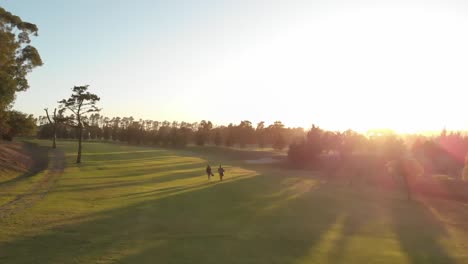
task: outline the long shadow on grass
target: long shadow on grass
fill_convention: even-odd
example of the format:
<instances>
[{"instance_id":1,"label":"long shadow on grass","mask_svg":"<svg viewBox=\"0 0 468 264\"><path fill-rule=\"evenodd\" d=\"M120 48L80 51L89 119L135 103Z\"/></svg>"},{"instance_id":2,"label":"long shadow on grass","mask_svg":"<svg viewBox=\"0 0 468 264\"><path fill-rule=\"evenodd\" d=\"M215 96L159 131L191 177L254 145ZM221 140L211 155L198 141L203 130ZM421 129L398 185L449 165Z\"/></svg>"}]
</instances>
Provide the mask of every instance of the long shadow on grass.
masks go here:
<instances>
[{"instance_id":1,"label":"long shadow on grass","mask_svg":"<svg viewBox=\"0 0 468 264\"><path fill-rule=\"evenodd\" d=\"M135 186L149 186L152 184L160 184L166 182L190 178L202 176L203 174L202 168L201 170L199 166L190 165L192 166L181 166L177 167L178 169L167 170L163 172L154 171L154 172L139 173L131 172L127 175L128 179L116 182L97 183L91 184L63 184L55 191L62 192L67 192L71 191L75 192L80 191L94 191L102 189L111 189ZM145 178L141 178L140 176L145 176ZM154 175L151 173L158 173Z\"/></svg>"},{"instance_id":2,"label":"long shadow on grass","mask_svg":"<svg viewBox=\"0 0 468 264\"><path fill-rule=\"evenodd\" d=\"M138 159L143 160L162 160L170 158L176 158L177 156L170 152L162 150L156 150L158 151L146 152L131 151L125 152L118 152L115 154L109 154L103 153L99 155L93 155L92 153L83 155L83 157L86 161L95 162L100 162L105 161L111 163L117 163L124 162L128 160ZM157 155L161 152L165 153L165 155ZM74 156L71 153L70 156Z\"/></svg>"},{"instance_id":3,"label":"long shadow on grass","mask_svg":"<svg viewBox=\"0 0 468 264\"><path fill-rule=\"evenodd\" d=\"M335 217L334 213L323 212L320 218L314 217L325 201L311 192L304 195L304 199L295 199L287 206L277 208L258 215L258 210L268 207L275 202L268 199L260 199L259 194L266 198L270 192L277 192L282 186L269 182L268 176L254 176L218 183L206 183L166 192L162 198L160 195L146 196L146 201L89 216L88 221L55 228L43 234L0 244L0 259L4 262L28 263L34 260L38 263L83 263L106 262L143 263L293 263L304 255L310 247L319 242L321 233L326 230ZM255 206L250 203L253 199L259 199ZM314 218L314 225L309 225Z\"/></svg>"},{"instance_id":4,"label":"long shadow on grass","mask_svg":"<svg viewBox=\"0 0 468 264\"><path fill-rule=\"evenodd\" d=\"M381 263L385 262L392 263L392 249L379 246L375 247L376 250L381 250L381 252L368 252L368 248L360 252L355 251L353 256L346 255L350 252L347 247L351 244L351 240L357 236L364 236L364 242L366 237L380 236L386 236L379 228L385 228L385 226L374 226L376 222L383 221L388 224L389 231L396 235L403 253L407 256L411 263L445 263L450 264L455 262L448 252L439 242L448 235L443 223L440 223L424 204L416 201L410 202L403 199L383 197L374 197L373 195L365 197L367 200L372 198L372 202L352 199L354 206L345 205L341 208L344 218L338 238L335 240L327 258L330 263L346 263L357 259L356 263L373 262L377 262ZM384 260L388 257L388 261Z\"/></svg>"},{"instance_id":5,"label":"long shadow on grass","mask_svg":"<svg viewBox=\"0 0 468 264\"><path fill-rule=\"evenodd\" d=\"M400 241L401 247L409 258L412 263L439 263L450 264L455 262L446 250L440 245L440 240L448 236L447 231L442 223L438 221L430 210L423 203L416 201L411 202L403 201L398 201L391 205L391 208L393 217L394 229Z\"/></svg>"},{"instance_id":6,"label":"long shadow on grass","mask_svg":"<svg viewBox=\"0 0 468 264\"><path fill-rule=\"evenodd\" d=\"M323 263L346 263L348 259L344 250L349 239L359 232L359 227L367 225L373 213L367 213L369 201L352 200L360 210L348 209L350 193L336 194L337 188L327 186L312 189L314 182L269 175L260 175L213 183L200 182L187 186L163 189L159 192L134 193L140 198L144 197L145 201L91 215L82 222L54 228L45 233L0 244L0 262L11 263L106 263L111 262L128 263L306 263L317 261L309 252L325 243L324 238L344 213L348 218L343 223L341 235L329 251L317 252L328 256ZM414 263L449 263L453 262L437 241L443 233L437 222L432 222L431 217L420 204L401 208L399 204L389 208L395 228L403 249ZM430 231L418 230L421 226L432 227Z\"/></svg>"},{"instance_id":7,"label":"long shadow on grass","mask_svg":"<svg viewBox=\"0 0 468 264\"><path fill-rule=\"evenodd\" d=\"M139 168L143 167L146 168L151 167L156 169L159 168L170 167L181 164L195 164L206 163L202 160L176 160L166 159L159 161L155 161L154 159L150 159L146 161L139 159L132 159L130 160L125 160L125 162L119 162L119 164L108 164L106 161L106 165L102 166L102 162L100 162L100 166L96 166L90 162L88 167L95 167L103 169L124 168L128 169L131 168ZM85 168L87 167L82 167Z\"/></svg>"},{"instance_id":8,"label":"long shadow on grass","mask_svg":"<svg viewBox=\"0 0 468 264\"><path fill-rule=\"evenodd\" d=\"M202 173L204 172L204 168L202 163L184 162L180 162L178 163L165 164L161 165L160 164L142 165L133 167L131 166L123 168L98 168L97 170L102 172L99 176L85 176L82 178L91 179L96 179L115 178L115 179L119 178L136 177L143 176L151 174L160 173L159 175L164 175L170 173L174 170L178 171L185 170L197 170ZM95 167L90 170L94 171Z\"/></svg>"},{"instance_id":9,"label":"long shadow on grass","mask_svg":"<svg viewBox=\"0 0 468 264\"><path fill-rule=\"evenodd\" d=\"M165 161L172 158L176 158L177 157L170 155L162 156L154 156L146 155L148 156L140 157L136 158L135 156L131 156L127 157L123 156L114 156L114 159L106 159L106 156L103 156L98 159L94 157L90 158L86 161L86 163L81 164L82 167L93 166L96 164L102 165L103 163L101 162L105 161L105 164L113 165L114 164L120 165L132 161L147 162L161 161ZM154 153L150 153L150 154L154 155Z\"/></svg>"}]
</instances>

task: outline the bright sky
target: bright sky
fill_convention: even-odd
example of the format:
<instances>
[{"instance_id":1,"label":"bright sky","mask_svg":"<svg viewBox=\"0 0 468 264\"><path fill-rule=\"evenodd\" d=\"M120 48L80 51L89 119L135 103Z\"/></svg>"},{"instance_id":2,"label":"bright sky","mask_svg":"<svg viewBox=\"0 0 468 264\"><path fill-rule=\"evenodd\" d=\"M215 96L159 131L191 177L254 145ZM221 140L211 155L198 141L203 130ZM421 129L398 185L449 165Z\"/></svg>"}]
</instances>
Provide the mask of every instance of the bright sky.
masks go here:
<instances>
[{"instance_id":1,"label":"bright sky","mask_svg":"<svg viewBox=\"0 0 468 264\"><path fill-rule=\"evenodd\" d=\"M370 128L387 127L403 132L439 129L468 129L467 93L468 81L468 1L442 0L438 1L406 0L399 1L299 0L278 1L266 0L145 1L89 0L74 1L48 0L0 0L0 5L23 18L38 25L40 36L33 41L46 63L30 75L31 89L18 95L15 109L41 116L43 107L53 108L58 100L69 96L71 87L88 83L92 91L101 96L102 113L107 116L123 116L159 120L197 121L205 119L221 124L243 120L272 122L279 119L287 125L309 127L313 123L328 129L342 129L351 128L362 131Z\"/></svg>"}]
</instances>

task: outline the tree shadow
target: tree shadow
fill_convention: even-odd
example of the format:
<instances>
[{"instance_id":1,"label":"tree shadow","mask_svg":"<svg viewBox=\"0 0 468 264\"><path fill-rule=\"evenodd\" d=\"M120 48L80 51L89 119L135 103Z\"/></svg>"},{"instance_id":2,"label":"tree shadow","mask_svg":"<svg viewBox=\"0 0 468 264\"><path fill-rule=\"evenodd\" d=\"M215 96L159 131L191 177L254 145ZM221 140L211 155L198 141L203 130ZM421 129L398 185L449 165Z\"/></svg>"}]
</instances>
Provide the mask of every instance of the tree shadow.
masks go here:
<instances>
[{"instance_id":1,"label":"tree shadow","mask_svg":"<svg viewBox=\"0 0 468 264\"><path fill-rule=\"evenodd\" d=\"M403 257L408 259L410 263L455 263L455 259L450 255L447 249L441 244L441 240L448 237L448 233L444 226L434 215L425 204L417 201L410 202L403 199L377 196L375 197L366 197L375 205L369 206L349 206L345 206L341 208L344 218L339 237L335 240L332 248L328 254L328 259L330 263L345 263L352 260L358 260L357 263L364 262L392 263L392 256L398 248L392 249L377 245L372 249L381 251L371 252L365 248L360 249L361 252L354 251L351 259L348 246L356 241L352 242L353 239L359 238L364 241L374 239L374 236L385 236L385 232L377 229L387 226L389 231L386 235L396 236ZM381 225L374 224L382 221ZM369 201L364 202L370 205ZM357 250L354 245L353 250Z\"/></svg>"},{"instance_id":2,"label":"tree shadow","mask_svg":"<svg viewBox=\"0 0 468 264\"><path fill-rule=\"evenodd\" d=\"M139 186L143 186L149 184L161 184L167 182L191 178L195 178L204 175L203 169L201 169L199 165L191 165L189 166L184 166L176 167L181 169L166 170L162 172L155 171L150 173L151 172L144 171L146 172L122 174L132 179L112 182L84 184L80 183L76 184L62 184L57 188L56 192L67 192L71 191L75 192L84 191L93 191L103 189L115 189L124 187ZM140 176L146 176L146 178L139 179ZM106 178L116 178L111 176ZM92 179L96 177L88 177Z\"/></svg>"},{"instance_id":3,"label":"tree shadow","mask_svg":"<svg viewBox=\"0 0 468 264\"><path fill-rule=\"evenodd\" d=\"M195 164L204 163L204 161L200 159L201 160L174 160L166 158L167 159L147 159L146 161L142 159L130 159L119 161L119 164L111 164L104 166L90 166L93 167L97 167L98 169L103 168L113 168L117 167L134 168L138 168L144 166L152 166L160 168L165 167L170 167L175 166L179 164ZM92 165L94 164L90 164L88 165Z\"/></svg>"},{"instance_id":4,"label":"tree shadow","mask_svg":"<svg viewBox=\"0 0 468 264\"><path fill-rule=\"evenodd\" d=\"M441 240L448 237L448 233L443 223L441 223L427 207L424 203L417 201L408 202L406 201L397 201L393 204L389 205L392 213L392 220L394 225L394 229L400 241L401 247L409 258L412 263L447 263L445 264L455 263L455 260L449 254L445 248L440 244Z\"/></svg>"},{"instance_id":5,"label":"tree shadow","mask_svg":"<svg viewBox=\"0 0 468 264\"><path fill-rule=\"evenodd\" d=\"M412 263L453 263L454 261L440 244L440 239L446 236L446 231L423 204L403 201L364 194L349 188L332 185L319 185L317 179L309 177L287 176L282 172L266 169L261 173L244 175L219 182L197 181L191 184L158 188L115 195L109 198L118 202L125 201L121 207L83 216L74 222L48 229L43 233L24 237L0 243L0 262L31 263L156 263L310 263L347 263L352 258L368 262L393 263L393 258L386 259L382 252L361 253L369 249L361 249L350 256L347 250L353 239L373 223L375 215L388 219L386 223L396 237L404 253ZM201 176L204 170L197 163L183 168L190 170L185 172L170 172L166 174L139 180L98 184L94 186L64 185L57 188L54 192L108 189L131 186L139 186ZM327 239L328 234L334 232L332 239ZM264 168L261 166L249 166L246 168ZM379 236L370 232L369 236ZM321 248L328 243L329 247ZM382 226L378 224L374 230Z\"/></svg>"},{"instance_id":6,"label":"tree shadow","mask_svg":"<svg viewBox=\"0 0 468 264\"><path fill-rule=\"evenodd\" d=\"M84 178L91 179L95 178L97 179L114 178L114 179L130 177L137 177L157 173L162 173L158 175L173 174L171 171L175 170L175 173L186 170L198 170L198 172L204 173L203 163L197 163L189 162L191 163L182 162L178 162L180 163L166 164L161 165L161 164L142 165L133 170L133 166L129 166L121 169L110 168L101 170L108 170L108 172L103 172L103 175L95 176L87 176ZM116 175L115 170L119 170L118 175ZM125 168L126 172L122 172Z\"/></svg>"},{"instance_id":7,"label":"tree shadow","mask_svg":"<svg viewBox=\"0 0 468 264\"><path fill-rule=\"evenodd\" d=\"M290 204L277 207L266 214L256 214L259 208L268 207L273 201L266 199L261 199L258 204L242 206L272 191L278 191L281 186L268 183L269 177L262 175L237 178L215 183L201 183L188 186L164 190L159 193L143 193L147 200L132 205L90 215L76 223L50 229L44 233L7 242L0 244L0 262L28 263L34 261L40 263L87 263L94 262L149 263L159 262L164 263L241 263L292 263L305 254L312 244L319 242L321 232L325 231L334 220L334 212L325 213L307 230L302 229L313 217L314 212L322 208L324 200L317 198L315 202L307 203L314 197L313 192L304 192L302 198L291 200ZM301 212L300 218L296 210L308 204L307 210ZM264 184L264 190L258 188Z\"/></svg>"}]
</instances>

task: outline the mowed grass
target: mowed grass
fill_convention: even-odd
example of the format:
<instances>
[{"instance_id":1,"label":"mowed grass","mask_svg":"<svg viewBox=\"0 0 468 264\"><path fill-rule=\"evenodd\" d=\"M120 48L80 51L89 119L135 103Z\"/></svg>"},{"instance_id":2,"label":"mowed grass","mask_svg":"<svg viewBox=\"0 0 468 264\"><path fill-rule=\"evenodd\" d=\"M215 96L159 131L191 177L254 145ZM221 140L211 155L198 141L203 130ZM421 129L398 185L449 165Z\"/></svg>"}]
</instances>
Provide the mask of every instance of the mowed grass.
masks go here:
<instances>
[{"instance_id":1,"label":"mowed grass","mask_svg":"<svg viewBox=\"0 0 468 264\"><path fill-rule=\"evenodd\" d=\"M73 164L76 146L74 142L59 142L59 148L65 152L67 162L64 173L55 179L55 183L45 196L31 206L0 219L0 263L412 263L468 263L468 205L459 202L430 199L407 202L402 194L361 186L350 186L324 183L314 172L293 171L272 165L247 165L243 160L273 155L269 152L211 148L189 148L180 151L102 143L84 143L83 165ZM226 179L221 183L216 176L209 182L204 172L207 161L215 168L220 162L226 169ZM48 172L44 171L24 179L18 180L16 184L24 184L23 180L38 181ZM49 145L49 141L34 141L41 145ZM0 193L8 192L0 184ZM27 192L21 185L21 192Z\"/></svg>"}]
</instances>

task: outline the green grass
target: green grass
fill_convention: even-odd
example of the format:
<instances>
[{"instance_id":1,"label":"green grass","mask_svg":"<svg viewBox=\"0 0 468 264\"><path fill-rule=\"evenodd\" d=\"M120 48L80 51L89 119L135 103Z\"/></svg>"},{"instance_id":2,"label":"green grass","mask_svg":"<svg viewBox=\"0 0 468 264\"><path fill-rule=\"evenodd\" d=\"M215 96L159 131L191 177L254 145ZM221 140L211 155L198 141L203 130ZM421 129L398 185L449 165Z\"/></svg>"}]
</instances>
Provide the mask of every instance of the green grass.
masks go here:
<instances>
[{"instance_id":1,"label":"green grass","mask_svg":"<svg viewBox=\"0 0 468 264\"><path fill-rule=\"evenodd\" d=\"M84 148L83 165L74 164L75 142L59 142L59 148L65 152L66 166L63 174L56 177L48 194L30 206L0 219L0 263L413 263L468 263L468 205L451 201L423 199L409 203L403 199L404 195L361 186L350 187L336 184L327 184L311 172L286 170L276 166L246 164L241 160L259 158L273 154L267 151L243 151L232 149L194 147L183 150L168 150L101 143L85 143ZM226 169L225 181L219 182L216 177L209 183L203 171L208 161L215 168L220 162ZM18 185L18 192L29 192L23 187L39 181L48 173L44 171L17 181L7 188ZM8 193L4 186L0 185L0 194ZM49 145L49 141L35 141L41 145Z\"/></svg>"}]
</instances>

